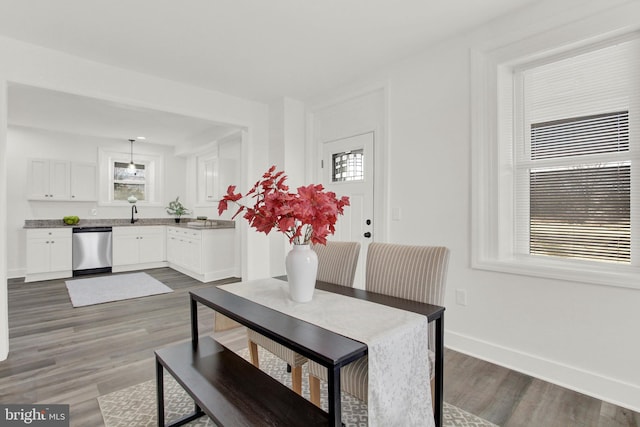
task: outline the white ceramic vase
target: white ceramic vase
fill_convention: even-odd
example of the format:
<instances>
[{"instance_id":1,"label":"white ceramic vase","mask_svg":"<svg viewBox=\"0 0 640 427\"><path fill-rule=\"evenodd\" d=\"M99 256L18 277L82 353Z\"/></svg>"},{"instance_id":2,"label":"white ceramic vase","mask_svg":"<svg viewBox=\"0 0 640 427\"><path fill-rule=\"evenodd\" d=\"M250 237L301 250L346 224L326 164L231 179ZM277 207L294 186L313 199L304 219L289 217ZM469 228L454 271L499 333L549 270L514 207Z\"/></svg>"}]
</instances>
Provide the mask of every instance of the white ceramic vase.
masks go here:
<instances>
[{"instance_id":1,"label":"white ceramic vase","mask_svg":"<svg viewBox=\"0 0 640 427\"><path fill-rule=\"evenodd\" d=\"M287 254L285 263L289 286L290 297L293 301L300 302L308 302L312 300L317 274L318 260L316 252L311 249L311 245L308 244L304 245L294 245L290 252Z\"/></svg>"}]
</instances>

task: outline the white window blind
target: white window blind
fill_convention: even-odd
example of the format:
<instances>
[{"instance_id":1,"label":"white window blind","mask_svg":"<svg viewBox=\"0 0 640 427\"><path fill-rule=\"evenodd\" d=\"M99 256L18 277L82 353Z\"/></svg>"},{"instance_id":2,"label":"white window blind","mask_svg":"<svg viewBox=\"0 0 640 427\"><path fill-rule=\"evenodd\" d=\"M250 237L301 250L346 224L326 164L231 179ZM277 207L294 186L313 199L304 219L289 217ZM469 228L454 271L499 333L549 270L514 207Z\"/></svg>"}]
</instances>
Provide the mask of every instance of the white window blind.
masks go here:
<instances>
[{"instance_id":1,"label":"white window blind","mask_svg":"<svg viewBox=\"0 0 640 427\"><path fill-rule=\"evenodd\" d=\"M516 123L515 170L515 197L516 253L540 256L633 264L634 233L638 209L637 178L638 115L640 103L640 43L636 38L610 45L528 66L517 72L516 115L522 122Z\"/></svg>"}]
</instances>

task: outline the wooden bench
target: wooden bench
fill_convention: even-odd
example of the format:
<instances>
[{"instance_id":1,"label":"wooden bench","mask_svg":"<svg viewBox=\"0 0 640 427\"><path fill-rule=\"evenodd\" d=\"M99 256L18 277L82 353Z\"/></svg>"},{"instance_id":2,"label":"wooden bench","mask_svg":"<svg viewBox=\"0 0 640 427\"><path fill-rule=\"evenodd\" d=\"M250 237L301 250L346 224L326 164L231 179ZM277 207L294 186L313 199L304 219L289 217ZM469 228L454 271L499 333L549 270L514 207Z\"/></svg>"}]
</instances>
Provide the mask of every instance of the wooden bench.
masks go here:
<instances>
[{"instance_id":1,"label":"wooden bench","mask_svg":"<svg viewBox=\"0 0 640 427\"><path fill-rule=\"evenodd\" d=\"M302 427L315 426L326 426L330 423L328 414L254 366L244 359L218 343L210 337L202 337L195 351L191 341L156 351L156 365L158 404L158 426L165 426L164 401L163 369L167 370L193 399L195 403L195 412L173 422L169 426L182 425L204 415L209 416L218 426L298 426Z\"/></svg>"}]
</instances>

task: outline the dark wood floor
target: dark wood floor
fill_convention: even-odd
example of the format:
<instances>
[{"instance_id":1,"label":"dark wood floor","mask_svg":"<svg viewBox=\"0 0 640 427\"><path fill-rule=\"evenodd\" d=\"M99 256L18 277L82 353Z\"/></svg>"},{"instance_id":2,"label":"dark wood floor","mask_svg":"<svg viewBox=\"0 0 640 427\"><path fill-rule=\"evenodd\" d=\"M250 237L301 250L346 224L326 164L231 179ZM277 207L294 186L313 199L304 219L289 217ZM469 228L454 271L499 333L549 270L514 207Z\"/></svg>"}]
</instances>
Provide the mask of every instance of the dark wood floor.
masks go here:
<instances>
[{"instance_id":1,"label":"dark wood floor","mask_svg":"<svg viewBox=\"0 0 640 427\"><path fill-rule=\"evenodd\" d=\"M104 426L96 397L154 378L153 350L190 339L188 290L210 286L167 268L145 271L173 289L174 293L80 308L72 308L63 279L25 284L20 280L9 280L10 355L8 359L0 364L0 403L70 403L72 426ZM502 426L640 426L640 414L627 410L447 349L445 356L445 401ZM215 334L217 339L235 351L247 346L242 328ZM200 307L200 332L213 331L213 317L208 309Z\"/></svg>"}]
</instances>

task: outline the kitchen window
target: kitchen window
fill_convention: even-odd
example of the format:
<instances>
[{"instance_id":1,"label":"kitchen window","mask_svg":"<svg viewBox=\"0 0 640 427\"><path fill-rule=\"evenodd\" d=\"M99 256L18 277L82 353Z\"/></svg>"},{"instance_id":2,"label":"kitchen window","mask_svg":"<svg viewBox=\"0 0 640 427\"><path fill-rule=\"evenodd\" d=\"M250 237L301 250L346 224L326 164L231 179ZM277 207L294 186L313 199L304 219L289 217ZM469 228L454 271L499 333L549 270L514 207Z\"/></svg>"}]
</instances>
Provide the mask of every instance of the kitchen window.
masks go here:
<instances>
[{"instance_id":1,"label":"kitchen window","mask_svg":"<svg viewBox=\"0 0 640 427\"><path fill-rule=\"evenodd\" d=\"M114 200L127 201L131 196L135 197L138 201L145 201L146 185L145 164L134 164L132 167L129 163L115 162L113 168L114 172L113 181L114 190L113 188Z\"/></svg>"},{"instance_id":2,"label":"kitchen window","mask_svg":"<svg viewBox=\"0 0 640 427\"><path fill-rule=\"evenodd\" d=\"M129 197L134 196L139 204L151 206L162 206L161 198L163 183L161 179L164 161L163 156L158 154L136 153L134 160L134 168L130 167L130 153L117 152L99 148L99 174L100 178L99 191L99 205L116 205L129 204Z\"/></svg>"},{"instance_id":3,"label":"kitchen window","mask_svg":"<svg viewBox=\"0 0 640 427\"><path fill-rule=\"evenodd\" d=\"M485 115L474 124L493 122L493 132L485 130L474 134L475 166L473 267L537 276L632 287L640 287L640 165L640 81L636 78L640 71L640 38L636 33L560 52L513 61L493 64L497 85L494 96L495 116Z\"/></svg>"}]
</instances>

